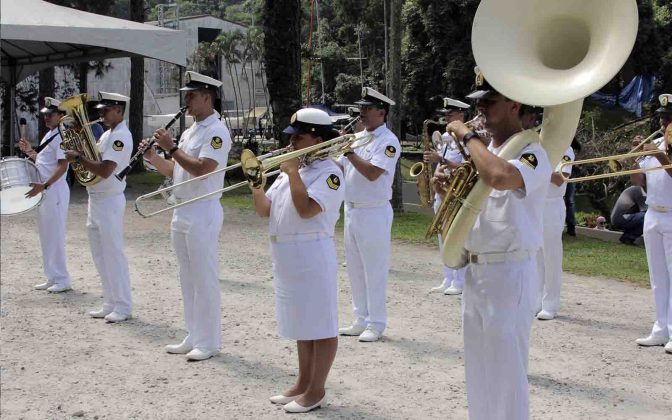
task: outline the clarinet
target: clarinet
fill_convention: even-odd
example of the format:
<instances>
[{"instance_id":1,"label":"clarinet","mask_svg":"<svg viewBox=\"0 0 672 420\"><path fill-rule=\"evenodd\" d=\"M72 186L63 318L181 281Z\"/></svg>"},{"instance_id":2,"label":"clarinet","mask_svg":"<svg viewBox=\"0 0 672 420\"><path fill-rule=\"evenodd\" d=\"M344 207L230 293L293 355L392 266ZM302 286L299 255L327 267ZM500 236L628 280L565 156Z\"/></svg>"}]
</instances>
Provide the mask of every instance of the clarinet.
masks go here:
<instances>
[{"instance_id":1,"label":"clarinet","mask_svg":"<svg viewBox=\"0 0 672 420\"><path fill-rule=\"evenodd\" d=\"M144 152L154 145L156 139L153 137L149 144L144 148L142 150L138 149L136 153L132 156L127 167L117 174L115 176L119 181L123 181L126 176L132 169L137 162L137 161L141 159ZM187 110L187 106L183 106L180 110L163 128L166 130L170 128Z\"/></svg>"}]
</instances>

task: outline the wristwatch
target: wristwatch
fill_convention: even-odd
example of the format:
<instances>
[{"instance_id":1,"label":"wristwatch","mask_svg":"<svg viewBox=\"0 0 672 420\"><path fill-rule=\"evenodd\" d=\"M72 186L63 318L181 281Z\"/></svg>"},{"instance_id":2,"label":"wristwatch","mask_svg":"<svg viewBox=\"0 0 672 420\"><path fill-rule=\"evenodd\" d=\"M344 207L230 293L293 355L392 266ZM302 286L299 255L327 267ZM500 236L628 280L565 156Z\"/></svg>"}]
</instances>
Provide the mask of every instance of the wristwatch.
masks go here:
<instances>
[{"instance_id":1,"label":"wristwatch","mask_svg":"<svg viewBox=\"0 0 672 420\"><path fill-rule=\"evenodd\" d=\"M463 145L465 145L466 146L469 141L473 138L476 137L481 137L476 133L477 132L471 131L465 135L462 140Z\"/></svg>"},{"instance_id":2,"label":"wristwatch","mask_svg":"<svg viewBox=\"0 0 672 420\"><path fill-rule=\"evenodd\" d=\"M349 155L354 153L354 151L350 150L349 150L343 153L344 158L345 157L349 156Z\"/></svg>"},{"instance_id":3,"label":"wristwatch","mask_svg":"<svg viewBox=\"0 0 672 420\"><path fill-rule=\"evenodd\" d=\"M49 188L50 184L47 182L46 181L43 185L43 189L46 190Z\"/></svg>"},{"instance_id":4,"label":"wristwatch","mask_svg":"<svg viewBox=\"0 0 672 420\"><path fill-rule=\"evenodd\" d=\"M178 146L174 146L174 147L170 149L168 153L170 156L178 150L179 150L179 147Z\"/></svg>"}]
</instances>

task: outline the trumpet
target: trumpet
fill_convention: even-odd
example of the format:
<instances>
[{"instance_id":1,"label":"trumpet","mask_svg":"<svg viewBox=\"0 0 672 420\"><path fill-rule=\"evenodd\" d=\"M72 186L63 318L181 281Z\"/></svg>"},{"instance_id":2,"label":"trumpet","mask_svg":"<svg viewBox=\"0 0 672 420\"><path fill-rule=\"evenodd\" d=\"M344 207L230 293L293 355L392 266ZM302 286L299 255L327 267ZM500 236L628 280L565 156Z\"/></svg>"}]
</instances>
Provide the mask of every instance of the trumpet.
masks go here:
<instances>
[{"instance_id":1,"label":"trumpet","mask_svg":"<svg viewBox=\"0 0 672 420\"><path fill-rule=\"evenodd\" d=\"M561 165L560 170L560 174L564 182L571 183L575 183L629 175L640 173L645 173L651 171L672 169L672 164L663 165L647 169L641 168L626 170L622 170L622 161L634 158L639 159L661 153L661 150L642 151L636 152L644 145L648 143L663 132L661 128L639 144L628 153L604 157L593 158L572 162L568 162ZM564 175L563 167L572 165L572 167L607 162L607 166L615 172L585 176L576 178L569 178ZM669 146L672 139L672 124L670 124L664 132Z\"/></svg>"},{"instance_id":2,"label":"trumpet","mask_svg":"<svg viewBox=\"0 0 672 420\"><path fill-rule=\"evenodd\" d=\"M282 162L297 158L301 159L303 165L308 165L317 160L321 160L331 158L336 158L343 154L365 146L372 142L375 138L370 134L358 138L355 134L347 134L298 150L293 150L271 158L263 159L256 157L253 152L245 148L241 154L241 162L244 175L253 188L261 188L263 181L263 176L268 174L267 172L280 166Z\"/></svg>"},{"instance_id":3,"label":"trumpet","mask_svg":"<svg viewBox=\"0 0 672 420\"><path fill-rule=\"evenodd\" d=\"M156 191L140 196L135 201L135 209L138 214L145 218L149 218L167 211L175 209L183 206L215 195L224 193L239 188L248 184L248 181L242 181L237 183L194 198L170 204L170 198L167 206L155 211L149 212L145 212L142 208L142 203L157 196L165 197L170 196L172 191L179 187L189 183L195 182L220 173L230 171L241 167L241 163L236 163L203 175L189 179L179 183L166 187L157 189ZM289 148L287 147L264 154L258 158L261 162L266 159L286 152ZM274 171L265 175L272 176L280 172Z\"/></svg>"}]
</instances>

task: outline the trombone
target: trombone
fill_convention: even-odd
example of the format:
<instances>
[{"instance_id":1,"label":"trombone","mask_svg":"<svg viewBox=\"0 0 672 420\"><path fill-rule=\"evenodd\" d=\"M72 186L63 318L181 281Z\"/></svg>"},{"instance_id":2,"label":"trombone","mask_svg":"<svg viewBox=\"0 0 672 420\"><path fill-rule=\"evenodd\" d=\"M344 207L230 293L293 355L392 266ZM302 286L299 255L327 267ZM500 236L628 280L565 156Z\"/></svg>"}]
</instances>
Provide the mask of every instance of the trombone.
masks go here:
<instances>
[{"instance_id":1,"label":"trombone","mask_svg":"<svg viewBox=\"0 0 672 420\"><path fill-rule=\"evenodd\" d=\"M321 160L331 158L336 158L343 154L368 145L374 140L374 136L370 133L358 138L355 134L347 134L298 150L293 150L278 156L262 159L264 156L256 157L253 152L248 149L244 149L241 154L241 162L244 174L248 182L251 182L253 188L260 188L262 184L264 175L270 175L267 171L278 168L283 162L300 157L302 165L308 165L317 160Z\"/></svg>"},{"instance_id":2,"label":"trombone","mask_svg":"<svg viewBox=\"0 0 672 420\"><path fill-rule=\"evenodd\" d=\"M664 132L664 134L669 146L672 138L672 124L669 124L666 130L661 129L655 132L627 153L604 157L593 158L572 162L563 163L560 168L560 174L564 182L571 183L575 183L629 175L657 170L663 170L672 169L672 163L651 168L641 168L626 170L622 170L623 165L621 161L634 158L638 160L644 157L660 154L661 150L641 151L637 151L646 144L650 142L657 136ZM567 166L575 166L607 162L607 166L614 172L586 176L575 178L567 178L564 174L563 168Z\"/></svg>"},{"instance_id":3,"label":"trombone","mask_svg":"<svg viewBox=\"0 0 672 420\"><path fill-rule=\"evenodd\" d=\"M155 191L138 197L135 201L135 209L138 214L145 218L149 218L167 211L175 209L202 199L234 190L248 184L246 180L211 192L200 196L171 204L169 197L167 206L155 211L147 213L142 211L140 203L153 198L159 195L163 197L170 196L171 192L175 189L186 184L204 179L213 175L236 169L242 166L240 162L203 175L189 179L184 181L167 187L161 188ZM265 154L259 157L260 161L285 153L288 149L288 146ZM272 176L280 172L278 170L265 175Z\"/></svg>"}]
</instances>

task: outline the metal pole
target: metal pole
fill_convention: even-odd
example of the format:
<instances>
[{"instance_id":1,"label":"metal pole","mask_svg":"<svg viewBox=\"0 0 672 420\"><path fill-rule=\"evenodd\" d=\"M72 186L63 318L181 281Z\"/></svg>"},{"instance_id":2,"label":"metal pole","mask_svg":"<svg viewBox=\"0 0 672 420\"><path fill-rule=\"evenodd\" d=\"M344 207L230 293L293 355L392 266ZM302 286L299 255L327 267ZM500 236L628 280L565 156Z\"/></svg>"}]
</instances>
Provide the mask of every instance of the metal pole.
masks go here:
<instances>
[{"instance_id":1,"label":"metal pole","mask_svg":"<svg viewBox=\"0 0 672 420\"><path fill-rule=\"evenodd\" d=\"M321 80L321 84L322 98L321 103L325 105L325 97L324 74L324 70L322 56L322 40L321 31L319 9L319 4L318 0L315 0L316 6L316 12L318 25L318 47L320 51L320 64Z\"/></svg>"},{"instance_id":2,"label":"metal pole","mask_svg":"<svg viewBox=\"0 0 672 420\"><path fill-rule=\"evenodd\" d=\"M385 49L384 58L384 71L385 75L386 87L385 93L387 94L389 91L388 62L388 23L387 4L388 0L383 0L383 4L384 14L383 18L384 26L384 51Z\"/></svg>"},{"instance_id":3,"label":"metal pole","mask_svg":"<svg viewBox=\"0 0 672 420\"><path fill-rule=\"evenodd\" d=\"M363 76L363 65L362 60L361 39L361 31L362 27L360 22L360 24L358 27L358 40L359 52L360 72L360 78L361 88L363 89L364 85Z\"/></svg>"},{"instance_id":4,"label":"metal pole","mask_svg":"<svg viewBox=\"0 0 672 420\"><path fill-rule=\"evenodd\" d=\"M9 146L10 156L14 156L14 145L16 138L16 103L15 103L17 76L16 78L17 67L15 66L11 70L9 83L8 87L10 91L9 98L9 104L8 104L10 112L10 119L8 122L10 129L10 142Z\"/></svg>"}]
</instances>

